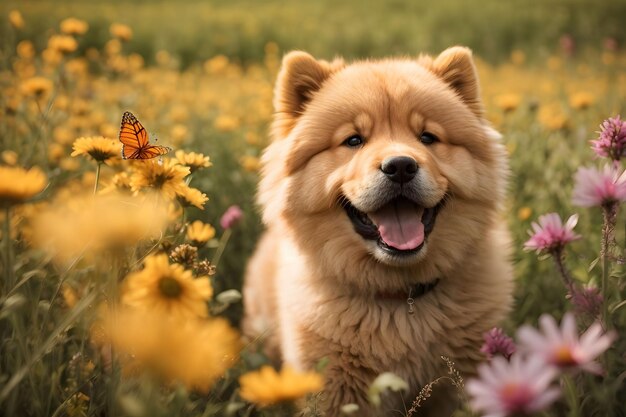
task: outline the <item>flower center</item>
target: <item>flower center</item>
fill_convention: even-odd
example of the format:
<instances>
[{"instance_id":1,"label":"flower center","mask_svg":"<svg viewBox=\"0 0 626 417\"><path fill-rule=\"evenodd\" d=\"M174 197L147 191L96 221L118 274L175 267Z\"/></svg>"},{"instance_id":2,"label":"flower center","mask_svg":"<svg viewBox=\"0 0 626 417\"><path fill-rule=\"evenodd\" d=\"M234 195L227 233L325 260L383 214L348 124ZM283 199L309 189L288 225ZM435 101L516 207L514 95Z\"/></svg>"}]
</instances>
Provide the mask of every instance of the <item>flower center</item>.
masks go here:
<instances>
[{"instance_id":1,"label":"flower center","mask_svg":"<svg viewBox=\"0 0 626 417\"><path fill-rule=\"evenodd\" d=\"M512 382L505 385L500 392L501 400L509 414L515 413L519 413L519 415L523 415L529 405L534 398L533 393L527 385L513 382Z\"/></svg>"},{"instance_id":2,"label":"flower center","mask_svg":"<svg viewBox=\"0 0 626 417\"><path fill-rule=\"evenodd\" d=\"M565 367L568 366L573 366L578 363L573 354L572 349L568 346L564 345L555 350L554 357L554 361L557 366Z\"/></svg>"},{"instance_id":3,"label":"flower center","mask_svg":"<svg viewBox=\"0 0 626 417\"><path fill-rule=\"evenodd\" d=\"M159 291L160 289L161 294L168 298L175 298L179 297L183 289L179 282L175 279L170 277L164 277L159 280L158 285Z\"/></svg>"}]
</instances>

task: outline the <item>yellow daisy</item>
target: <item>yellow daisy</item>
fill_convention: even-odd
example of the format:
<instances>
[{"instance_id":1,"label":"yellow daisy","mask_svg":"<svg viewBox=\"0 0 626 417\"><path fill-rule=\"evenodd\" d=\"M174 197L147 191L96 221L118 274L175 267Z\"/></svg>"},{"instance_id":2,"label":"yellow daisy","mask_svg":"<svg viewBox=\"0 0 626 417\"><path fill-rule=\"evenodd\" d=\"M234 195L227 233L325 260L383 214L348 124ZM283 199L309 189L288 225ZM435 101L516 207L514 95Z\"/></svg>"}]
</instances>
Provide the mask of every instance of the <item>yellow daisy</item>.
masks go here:
<instances>
[{"instance_id":1,"label":"yellow daisy","mask_svg":"<svg viewBox=\"0 0 626 417\"><path fill-rule=\"evenodd\" d=\"M570 96L569 101L571 107L578 110L582 110L586 109L592 105L595 101L594 95L588 92L584 91L580 91L575 93Z\"/></svg>"},{"instance_id":2,"label":"yellow daisy","mask_svg":"<svg viewBox=\"0 0 626 417\"><path fill-rule=\"evenodd\" d=\"M82 20L74 18L67 18L60 22L60 28L63 33L67 35L82 35L87 32L89 27L88 23Z\"/></svg>"},{"instance_id":3,"label":"yellow daisy","mask_svg":"<svg viewBox=\"0 0 626 417\"><path fill-rule=\"evenodd\" d=\"M129 274L126 279L126 287L122 297L122 302L127 305L153 312L158 312L185 320L204 317L208 316L207 303L212 294L212 289L208 277L194 278L191 271L184 269L180 264L170 264L165 253L148 257L143 270Z\"/></svg>"},{"instance_id":4,"label":"yellow daisy","mask_svg":"<svg viewBox=\"0 0 626 417\"><path fill-rule=\"evenodd\" d=\"M48 48L55 51L62 53L70 53L75 51L78 47L78 42L72 36L64 35L54 35L49 38L48 43Z\"/></svg>"},{"instance_id":5,"label":"yellow daisy","mask_svg":"<svg viewBox=\"0 0 626 417\"><path fill-rule=\"evenodd\" d=\"M190 172L190 168L181 166L171 159L165 159L162 164L154 161L148 161L139 163L135 165L135 171L131 178L131 188L133 192L138 192L142 190L149 189L153 190L169 198L174 198L178 193L183 193L186 186L184 179Z\"/></svg>"},{"instance_id":6,"label":"yellow daisy","mask_svg":"<svg viewBox=\"0 0 626 417\"><path fill-rule=\"evenodd\" d=\"M49 79L44 77L36 76L28 79L22 82L21 89L24 94L28 96L33 96L37 98L41 98L47 95L52 91L53 87L53 82Z\"/></svg>"},{"instance_id":7,"label":"yellow daisy","mask_svg":"<svg viewBox=\"0 0 626 417\"><path fill-rule=\"evenodd\" d=\"M113 23L110 27L110 34L114 37L123 41L127 41L131 39L133 34L132 29L128 26L123 24L117 23Z\"/></svg>"},{"instance_id":8,"label":"yellow daisy","mask_svg":"<svg viewBox=\"0 0 626 417\"><path fill-rule=\"evenodd\" d=\"M70 156L75 157L83 154L100 163L110 164L114 159L121 159L120 147L117 141L102 137L82 137L77 139L73 144L73 151Z\"/></svg>"},{"instance_id":9,"label":"yellow daisy","mask_svg":"<svg viewBox=\"0 0 626 417\"><path fill-rule=\"evenodd\" d=\"M40 193L45 187L47 183L47 176L38 168L32 168L28 170L20 167L4 167L0 166L0 205L5 206L22 203Z\"/></svg>"},{"instance_id":10,"label":"yellow daisy","mask_svg":"<svg viewBox=\"0 0 626 417\"><path fill-rule=\"evenodd\" d=\"M16 29L21 29L25 26L25 22L21 13L17 10L11 10L8 15L10 24Z\"/></svg>"},{"instance_id":11,"label":"yellow daisy","mask_svg":"<svg viewBox=\"0 0 626 417\"><path fill-rule=\"evenodd\" d=\"M108 318L104 331L118 353L124 370L140 371L146 369L169 382L180 382L190 389L207 392L213 384L235 361L241 348L239 334L223 319L181 321L169 316L151 312L123 310Z\"/></svg>"},{"instance_id":12,"label":"yellow daisy","mask_svg":"<svg viewBox=\"0 0 626 417\"><path fill-rule=\"evenodd\" d=\"M521 97L516 94L503 94L495 97L495 104L506 113L511 112L518 108L521 101Z\"/></svg>"},{"instance_id":13,"label":"yellow daisy","mask_svg":"<svg viewBox=\"0 0 626 417\"><path fill-rule=\"evenodd\" d=\"M186 186L184 186L179 190L177 194L177 198L183 207L187 207L194 206L200 209L204 209L204 204L208 201L208 197L203 193L200 190Z\"/></svg>"},{"instance_id":14,"label":"yellow daisy","mask_svg":"<svg viewBox=\"0 0 626 417\"><path fill-rule=\"evenodd\" d=\"M216 232L214 228L210 225L197 220L190 224L187 228L187 239L195 246L201 246L211 239L215 237Z\"/></svg>"},{"instance_id":15,"label":"yellow daisy","mask_svg":"<svg viewBox=\"0 0 626 417\"><path fill-rule=\"evenodd\" d=\"M297 372L286 365L279 374L271 366L264 366L258 371L246 373L239 378L240 388L240 396L246 400L260 405L265 406L281 402L295 400L302 397L307 394L320 391L323 386L323 380L321 375L312 372L304 373Z\"/></svg>"},{"instance_id":16,"label":"yellow daisy","mask_svg":"<svg viewBox=\"0 0 626 417\"><path fill-rule=\"evenodd\" d=\"M188 153L182 150L178 150L175 154L175 157L179 164L186 166L190 168L190 173L193 173L199 169L204 168L210 167L212 164L210 160L209 156L205 156L200 153L190 152Z\"/></svg>"}]
</instances>

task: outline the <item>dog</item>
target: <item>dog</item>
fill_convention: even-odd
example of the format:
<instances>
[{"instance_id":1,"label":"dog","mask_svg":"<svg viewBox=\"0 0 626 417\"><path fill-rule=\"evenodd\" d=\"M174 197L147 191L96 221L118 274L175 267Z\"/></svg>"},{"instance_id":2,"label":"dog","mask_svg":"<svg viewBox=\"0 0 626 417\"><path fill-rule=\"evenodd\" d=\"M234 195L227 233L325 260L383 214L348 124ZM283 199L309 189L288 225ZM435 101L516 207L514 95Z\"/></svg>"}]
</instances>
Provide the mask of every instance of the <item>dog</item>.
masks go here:
<instances>
[{"instance_id":1,"label":"dog","mask_svg":"<svg viewBox=\"0 0 626 417\"><path fill-rule=\"evenodd\" d=\"M513 284L509 237L502 214L508 174L507 156L498 133L485 121L477 73L470 49L456 45L433 57L368 60L347 64L341 59L323 61L297 50L284 56L274 92L275 113L271 129L272 140L263 154L258 199L266 229L247 268L243 291L245 312L242 326L249 339L262 339L269 357L302 370L312 369L324 357L327 362L321 406L327 417L339 416L342 404L358 404L360 416L398 415L398 410L406 410L422 388L448 371L442 356L450 359L461 376L473 375L476 364L484 358L480 352L484 333L500 323L511 309ZM419 411L419 416L448 416L455 410L458 393L452 385L440 381ZM410 391L384 395L380 408L370 405L367 393L371 382L382 372L392 372L407 381Z\"/></svg>"}]
</instances>

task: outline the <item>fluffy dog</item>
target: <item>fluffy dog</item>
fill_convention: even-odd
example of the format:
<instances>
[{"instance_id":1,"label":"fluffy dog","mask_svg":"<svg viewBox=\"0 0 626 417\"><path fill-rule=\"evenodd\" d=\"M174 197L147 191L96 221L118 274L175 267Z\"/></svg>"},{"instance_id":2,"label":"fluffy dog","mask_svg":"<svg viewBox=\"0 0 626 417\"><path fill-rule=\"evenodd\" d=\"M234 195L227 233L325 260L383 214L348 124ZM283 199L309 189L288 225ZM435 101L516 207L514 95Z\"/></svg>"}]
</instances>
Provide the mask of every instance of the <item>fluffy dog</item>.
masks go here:
<instances>
[{"instance_id":1,"label":"fluffy dog","mask_svg":"<svg viewBox=\"0 0 626 417\"><path fill-rule=\"evenodd\" d=\"M484 119L477 76L470 49L453 46L434 58L425 55L415 59L391 59L345 64L341 59L326 63L303 52L291 52L284 58L275 91L272 142L265 151L258 197L267 229L248 267L244 289L244 332L252 338L263 337L269 354L299 369L309 369L324 357L328 360L322 406L328 416L338 416L342 405L355 402L360 407L359 416L387 415L411 402L422 386L447 373L441 356L449 357L463 376L472 373L481 356L482 334L499 323L510 309L512 284L508 234L500 214L508 172L506 154L497 134ZM388 370L408 381L412 392L385 396L382 408L374 410L367 400L368 386L377 375ZM448 416L455 407L455 390L441 382L418 415Z\"/></svg>"}]
</instances>

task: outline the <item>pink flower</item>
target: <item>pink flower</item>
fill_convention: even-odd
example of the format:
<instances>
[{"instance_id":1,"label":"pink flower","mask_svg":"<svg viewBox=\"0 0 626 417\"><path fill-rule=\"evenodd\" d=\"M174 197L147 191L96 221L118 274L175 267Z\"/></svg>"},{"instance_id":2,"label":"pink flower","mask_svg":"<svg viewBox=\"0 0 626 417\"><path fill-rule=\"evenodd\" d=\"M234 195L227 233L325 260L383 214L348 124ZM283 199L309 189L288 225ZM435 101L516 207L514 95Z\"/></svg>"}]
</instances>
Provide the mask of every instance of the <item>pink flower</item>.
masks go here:
<instances>
[{"instance_id":1,"label":"pink flower","mask_svg":"<svg viewBox=\"0 0 626 417\"><path fill-rule=\"evenodd\" d=\"M486 356L490 359L499 354L509 360L511 356L517 350L512 339L504 333L502 329L494 327L494 328L484 334L485 344L481 347L480 351L486 354Z\"/></svg>"},{"instance_id":2,"label":"pink flower","mask_svg":"<svg viewBox=\"0 0 626 417\"><path fill-rule=\"evenodd\" d=\"M620 115L605 120L600 126L601 129L599 139L591 141L592 147L596 154L603 157L607 157L616 161L620 160L620 158L626 156L626 121L620 120Z\"/></svg>"},{"instance_id":3,"label":"pink flower","mask_svg":"<svg viewBox=\"0 0 626 417\"><path fill-rule=\"evenodd\" d=\"M478 367L478 378L469 379L466 387L470 397L470 404L475 410L483 412L483 417L500 417L529 414L546 409L560 394L559 389L551 385L558 372L556 368L547 365L539 357L532 357L526 358L519 355L513 355L510 362L501 357L497 357L487 364L483 364Z\"/></svg>"},{"instance_id":4,"label":"pink flower","mask_svg":"<svg viewBox=\"0 0 626 417\"><path fill-rule=\"evenodd\" d=\"M615 166L605 165L603 169L599 170L595 168L579 168L575 175L575 185L572 200L575 205L586 207L600 206L619 201L626 201L626 171L622 172Z\"/></svg>"},{"instance_id":5,"label":"pink flower","mask_svg":"<svg viewBox=\"0 0 626 417\"><path fill-rule=\"evenodd\" d=\"M239 206L235 205L231 205L222 216L220 220L220 224L222 228L226 230L231 228L239 222L243 216L243 213Z\"/></svg>"},{"instance_id":6,"label":"pink flower","mask_svg":"<svg viewBox=\"0 0 626 417\"><path fill-rule=\"evenodd\" d=\"M538 223L533 222L531 225L533 230L528 232L531 236L529 240L525 242L524 249L529 250L536 250L537 252L546 251L551 251L559 249L569 242L580 238L580 235L575 234L573 230L578 220L578 214L571 215L564 226L560 217L557 213L549 213L539 217Z\"/></svg>"},{"instance_id":7,"label":"pink flower","mask_svg":"<svg viewBox=\"0 0 626 417\"><path fill-rule=\"evenodd\" d=\"M615 338L614 333L604 333L601 324L596 322L579 338L575 319L573 313L569 312L564 317L559 328L554 318L549 315L542 315L539 320L541 332L527 325L522 327L518 330L517 337L521 351L540 357L547 363L565 369L581 369L597 374L601 373L601 366L593 360L608 349Z\"/></svg>"}]
</instances>

